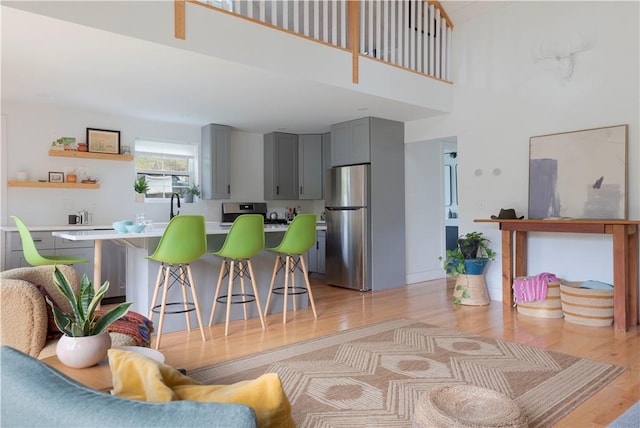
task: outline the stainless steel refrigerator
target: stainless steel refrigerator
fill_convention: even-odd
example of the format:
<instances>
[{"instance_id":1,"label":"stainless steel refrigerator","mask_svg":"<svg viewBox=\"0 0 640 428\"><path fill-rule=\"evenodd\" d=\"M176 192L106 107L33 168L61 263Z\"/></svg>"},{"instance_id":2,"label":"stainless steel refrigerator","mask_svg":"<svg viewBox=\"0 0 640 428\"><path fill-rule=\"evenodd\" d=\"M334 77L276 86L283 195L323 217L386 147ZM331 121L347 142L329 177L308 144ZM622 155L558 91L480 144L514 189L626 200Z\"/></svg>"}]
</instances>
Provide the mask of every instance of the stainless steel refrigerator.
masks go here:
<instances>
[{"instance_id":1,"label":"stainless steel refrigerator","mask_svg":"<svg viewBox=\"0 0 640 428\"><path fill-rule=\"evenodd\" d=\"M364 291L371 290L370 267L370 223L369 210L370 184L370 164L335 167L327 171L325 199L326 233L326 272L325 277L328 284Z\"/></svg>"}]
</instances>

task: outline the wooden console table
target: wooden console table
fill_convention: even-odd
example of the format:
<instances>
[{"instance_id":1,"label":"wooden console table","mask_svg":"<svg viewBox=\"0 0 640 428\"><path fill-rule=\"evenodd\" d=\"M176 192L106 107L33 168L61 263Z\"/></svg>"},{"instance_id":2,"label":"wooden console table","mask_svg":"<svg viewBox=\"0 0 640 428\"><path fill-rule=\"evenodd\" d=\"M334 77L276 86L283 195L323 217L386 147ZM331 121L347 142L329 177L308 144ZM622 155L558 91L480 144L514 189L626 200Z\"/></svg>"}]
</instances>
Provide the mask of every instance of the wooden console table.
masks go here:
<instances>
[{"instance_id":1,"label":"wooden console table","mask_svg":"<svg viewBox=\"0 0 640 428\"><path fill-rule=\"evenodd\" d=\"M639 316L638 311L639 268L638 231L640 221L626 220L607 220L603 219L585 220L542 219L536 220L510 220L476 219L475 222L485 222L498 223L502 234L502 270L503 304L512 309L513 296L512 285L514 277L526 275L527 267L527 232L552 232L608 234L613 236L614 327L615 331L625 332L632 326L638 325ZM515 235L515 252L514 249L514 233Z\"/></svg>"}]
</instances>

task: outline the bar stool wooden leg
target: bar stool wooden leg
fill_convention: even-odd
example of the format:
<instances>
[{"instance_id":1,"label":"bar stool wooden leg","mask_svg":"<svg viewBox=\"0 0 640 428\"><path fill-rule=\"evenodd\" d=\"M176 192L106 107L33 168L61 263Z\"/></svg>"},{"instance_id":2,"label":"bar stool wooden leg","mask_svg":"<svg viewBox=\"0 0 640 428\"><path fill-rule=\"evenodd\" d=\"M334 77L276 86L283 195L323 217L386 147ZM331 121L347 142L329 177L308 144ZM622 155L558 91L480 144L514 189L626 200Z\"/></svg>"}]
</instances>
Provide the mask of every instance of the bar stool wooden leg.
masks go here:
<instances>
[{"instance_id":1,"label":"bar stool wooden leg","mask_svg":"<svg viewBox=\"0 0 640 428\"><path fill-rule=\"evenodd\" d=\"M159 290L162 284L162 275L164 266L161 264L159 267L156 282L152 299L149 311L149 315L148 317L152 322L154 311L153 313L153 308L156 304L157 298L158 298Z\"/></svg>"},{"instance_id":2,"label":"bar stool wooden leg","mask_svg":"<svg viewBox=\"0 0 640 428\"><path fill-rule=\"evenodd\" d=\"M162 294L162 298L159 319L158 329L158 333L156 337L155 350L159 349L161 338L164 319L167 300L168 291L170 279L170 271L171 267L169 264L165 269L165 275L164 288Z\"/></svg>"},{"instance_id":3,"label":"bar stool wooden leg","mask_svg":"<svg viewBox=\"0 0 640 428\"><path fill-rule=\"evenodd\" d=\"M230 318L231 307L232 293L233 284L234 260L231 260L230 265L228 285L228 289L226 309L225 333L225 336L228 336L228 329Z\"/></svg>"},{"instance_id":4,"label":"bar stool wooden leg","mask_svg":"<svg viewBox=\"0 0 640 428\"><path fill-rule=\"evenodd\" d=\"M285 259L285 281L283 293L284 298L283 301L283 324L287 323L286 322L286 316L288 301L287 297L288 297L289 276L290 272L290 257L287 255Z\"/></svg>"},{"instance_id":5,"label":"bar stool wooden leg","mask_svg":"<svg viewBox=\"0 0 640 428\"><path fill-rule=\"evenodd\" d=\"M244 273L246 268L245 261L242 260L238 260L239 275L240 279L242 299L244 300L245 298L246 292L245 281L245 277ZM243 304L243 312L245 321L248 320L247 305L248 304Z\"/></svg>"},{"instance_id":6,"label":"bar stool wooden leg","mask_svg":"<svg viewBox=\"0 0 640 428\"><path fill-rule=\"evenodd\" d=\"M266 328L264 316L261 307L258 290L255 281L255 277L252 266L251 260L247 260L247 262L250 274L253 291L255 295L255 300L261 323L263 331Z\"/></svg>"},{"instance_id":7,"label":"bar stool wooden leg","mask_svg":"<svg viewBox=\"0 0 640 428\"><path fill-rule=\"evenodd\" d=\"M306 283L307 291L314 316L317 320L317 315L315 306L312 292L308 275L308 271L306 263L303 256L304 255L300 255L300 262L302 266L303 275Z\"/></svg>"},{"instance_id":8,"label":"bar stool wooden leg","mask_svg":"<svg viewBox=\"0 0 640 428\"><path fill-rule=\"evenodd\" d=\"M185 319L188 333L191 331L191 324L188 309L189 309L188 305L187 288L185 276L185 269L183 265L178 266L179 271L179 275L180 281L183 300L183 306L185 313Z\"/></svg>"},{"instance_id":9,"label":"bar stool wooden leg","mask_svg":"<svg viewBox=\"0 0 640 428\"><path fill-rule=\"evenodd\" d=\"M206 341L204 330L204 326L202 321L200 307L197 295L197 292L190 265L187 265L186 269L191 286L191 290L193 297L196 314L203 342Z\"/></svg>"},{"instance_id":10,"label":"bar stool wooden leg","mask_svg":"<svg viewBox=\"0 0 640 428\"><path fill-rule=\"evenodd\" d=\"M291 266L290 264L291 272L291 289L292 295L291 293L292 301L292 308L294 312L297 311L296 290L296 274L295 276L296 268L296 263L295 256L289 256L291 260Z\"/></svg>"},{"instance_id":11,"label":"bar stool wooden leg","mask_svg":"<svg viewBox=\"0 0 640 428\"><path fill-rule=\"evenodd\" d=\"M279 254L276 257L270 287L267 295L267 299L264 312L265 318L268 314L268 312L274 287L276 277L279 270L281 258Z\"/></svg>"},{"instance_id":12,"label":"bar stool wooden leg","mask_svg":"<svg viewBox=\"0 0 640 428\"><path fill-rule=\"evenodd\" d=\"M209 327L211 327L213 322L217 304L217 300L220 294L220 290L221 288L222 282L227 265L226 259L223 259L222 262L217 283L216 289L213 301L211 313L209 323Z\"/></svg>"}]
</instances>

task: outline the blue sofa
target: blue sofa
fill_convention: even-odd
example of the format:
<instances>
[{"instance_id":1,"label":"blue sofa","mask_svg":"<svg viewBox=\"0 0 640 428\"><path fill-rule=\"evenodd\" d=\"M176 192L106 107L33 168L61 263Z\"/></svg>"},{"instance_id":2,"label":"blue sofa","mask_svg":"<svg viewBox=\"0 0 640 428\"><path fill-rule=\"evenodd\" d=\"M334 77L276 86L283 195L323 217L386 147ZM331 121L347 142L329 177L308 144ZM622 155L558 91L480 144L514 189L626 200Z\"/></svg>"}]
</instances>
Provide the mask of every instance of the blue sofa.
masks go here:
<instances>
[{"instance_id":1,"label":"blue sofa","mask_svg":"<svg viewBox=\"0 0 640 428\"><path fill-rule=\"evenodd\" d=\"M255 412L249 407L241 404L205 403L186 401L176 401L164 403L157 403L138 401L121 398L93 390L82 385L42 362L26 354L7 346L1 346L0 351L1 374L0 385L1 391L0 418L3 427L203 427L256 428Z\"/></svg>"}]
</instances>

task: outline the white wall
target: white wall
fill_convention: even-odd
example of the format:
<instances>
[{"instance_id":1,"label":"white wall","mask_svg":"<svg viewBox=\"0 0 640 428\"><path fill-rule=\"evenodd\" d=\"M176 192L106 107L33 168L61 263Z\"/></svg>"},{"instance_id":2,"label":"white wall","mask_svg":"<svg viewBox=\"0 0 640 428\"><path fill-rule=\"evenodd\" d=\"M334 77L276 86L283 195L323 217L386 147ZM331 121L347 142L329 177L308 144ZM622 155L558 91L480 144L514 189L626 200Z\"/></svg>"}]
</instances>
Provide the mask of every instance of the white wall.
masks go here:
<instances>
[{"instance_id":1,"label":"white wall","mask_svg":"<svg viewBox=\"0 0 640 428\"><path fill-rule=\"evenodd\" d=\"M100 188L96 190L6 187L6 182L1 183L7 203L2 206L2 226L15 226L8 216L16 215L32 226L47 226L67 224L67 215L86 208L94 213L93 223L97 225L109 225L114 221L125 218L132 218L137 212L144 212L147 218L164 222L169 220L169 206L168 202L136 204L134 200L133 184L135 177L135 162L49 157L48 152L52 141L62 136L74 137L79 141L85 141L86 127L121 130L121 144L130 146L133 151L135 138L200 142L200 127L142 120L125 116L108 115L103 113L43 104L26 104L5 102L2 107L7 126L3 128L7 135L3 155L6 160L6 179L14 180L18 171L23 170L29 174L30 180L47 179L49 170L65 172L70 169L82 168L100 180ZM232 193L234 200L253 201L263 201L263 135L232 131L231 137ZM221 217L220 201L202 201L192 204L182 204L181 213L202 214L209 220L216 221Z\"/></svg>"},{"instance_id":2,"label":"white wall","mask_svg":"<svg viewBox=\"0 0 640 428\"><path fill-rule=\"evenodd\" d=\"M476 218L488 218L503 208L515 208L519 214L526 215L528 204L528 161L529 137L539 135L629 123L628 172L629 219L640 219L639 81L639 2L513 2L510 5L456 26L454 33L454 105L452 114L408 123L405 128L406 142L413 143L455 135L458 143L460 215L460 234L473 230L481 231L492 240L494 249L500 251L500 232L495 224L473 223ZM552 272L570 280L596 279L612 283L612 244L609 236L532 233L529 242L529 273ZM534 63L532 53L540 48L555 49L561 54L583 41L591 43L591 49L576 55L573 77L565 82L560 78L558 62L552 60ZM487 279L492 299L501 300L501 264L499 258L488 268ZM429 178L425 167L412 181L419 182ZM408 216L423 214L409 211Z\"/></svg>"}]
</instances>

